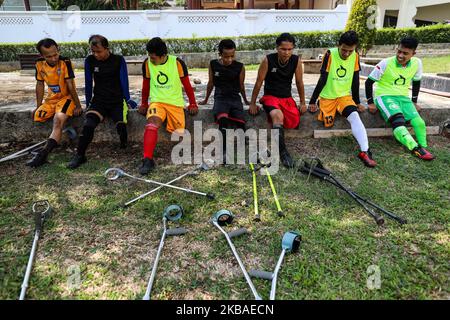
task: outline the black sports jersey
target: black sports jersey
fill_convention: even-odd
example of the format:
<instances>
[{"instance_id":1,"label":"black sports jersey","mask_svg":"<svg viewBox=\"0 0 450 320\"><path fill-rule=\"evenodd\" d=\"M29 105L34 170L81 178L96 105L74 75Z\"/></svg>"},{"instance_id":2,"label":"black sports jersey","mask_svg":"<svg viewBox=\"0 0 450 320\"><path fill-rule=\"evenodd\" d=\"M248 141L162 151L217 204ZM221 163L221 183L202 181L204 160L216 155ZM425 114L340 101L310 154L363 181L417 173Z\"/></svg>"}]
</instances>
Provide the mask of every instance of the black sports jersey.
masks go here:
<instances>
[{"instance_id":1,"label":"black sports jersey","mask_svg":"<svg viewBox=\"0 0 450 320\"><path fill-rule=\"evenodd\" d=\"M110 104L115 105L122 103L123 99L128 100L128 79L126 64L123 56L112 54L104 61L97 60L93 55L89 55L85 60L86 95L86 103L101 104L101 105ZM94 80L93 95L92 101L90 98L92 97L92 79Z\"/></svg>"},{"instance_id":2,"label":"black sports jersey","mask_svg":"<svg viewBox=\"0 0 450 320\"><path fill-rule=\"evenodd\" d=\"M240 90L240 74L244 65L240 62L234 61L228 66L221 64L218 59L215 59L210 62L213 78L213 82L215 89L214 98L224 98L235 97L239 98Z\"/></svg>"},{"instance_id":3,"label":"black sports jersey","mask_svg":"<svg viewBox=\"0 0 450 320\"><path fill-rule=\"evenodd\" d=\"M268 65L268 69L267 74L265 78L264 89L264 95L269 95L281 98L287 98L292 96L291 91L292 85L292 81L300 58L296 55L292 55L288 61L285 65L281 65L278 60L278 53L274 53L267 55Z\"/></svg>"}]
</instances>

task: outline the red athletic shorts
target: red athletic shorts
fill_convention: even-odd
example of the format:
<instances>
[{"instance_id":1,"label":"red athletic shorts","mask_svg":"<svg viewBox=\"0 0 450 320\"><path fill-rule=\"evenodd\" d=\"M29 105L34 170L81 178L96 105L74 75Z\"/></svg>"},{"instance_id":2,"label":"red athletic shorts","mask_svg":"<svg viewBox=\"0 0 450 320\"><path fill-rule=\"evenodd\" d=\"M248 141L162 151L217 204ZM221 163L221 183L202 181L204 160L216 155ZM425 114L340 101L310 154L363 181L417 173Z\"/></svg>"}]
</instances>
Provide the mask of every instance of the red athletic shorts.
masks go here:
<instances>
[{"instance_id":1,"label":"red athletic shorts","mask_svg":"<svg viewBox=\"0 0 450 320\"><path fill-rule=\"evenodd\" d=\"M271 119L269 114L273 109L277 109L282 111L284 117L283 126L284 128L289 129L298 128L300 121L300 113L294 100L292 97L284 98L279 98L274 96L266 95L260 99L260 103L263 105L264 109L268 114L268 120L271 124Z\"/></svg>"}]
</instances>

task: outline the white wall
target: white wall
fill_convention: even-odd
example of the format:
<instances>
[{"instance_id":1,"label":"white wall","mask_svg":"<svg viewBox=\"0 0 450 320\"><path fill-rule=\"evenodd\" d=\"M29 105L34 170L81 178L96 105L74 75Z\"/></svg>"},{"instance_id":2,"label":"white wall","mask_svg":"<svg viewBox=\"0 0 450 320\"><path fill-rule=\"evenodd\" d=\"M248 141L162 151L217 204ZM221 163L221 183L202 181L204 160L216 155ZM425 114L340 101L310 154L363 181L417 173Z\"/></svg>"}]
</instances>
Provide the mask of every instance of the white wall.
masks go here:
<instances>
[{"instance_id":1,"label":"white wall","mask_svg":"<svg viewBox=\"0 0 450 320\"><path fill-rule=\"evenodd\" d=\"M446 4L435 5L433 6L419 7L416 14L415 19L436 22L441 22L445 20L450 20L450 1Z\"/></svg>"},{"instance_id":2,"label":"white wall","mask_svg":"<svg viewBox=\"0 0 450 320\"><path fill-rule=\"evenodd\" d=\"M50 37L59 42L86 41L90 35L96 33L101 34L112 40L135 39L150 38L156 36L164 38L190 38L194 35L198 37L225 36L239 36L269 33L315 31L344 30L348 14L346 5L342 5L333 10L197 10L173 10L123 11L93 11L71 12L54 11L42 12L0 12L0 43L12 43L35 42L45 37Z\"/></svg>"},{"instance_id":3,"label":"white wall","mask_svg":"<svg viewBox=\"0 0 450 320\"><path fill-rule=\"evenodd\" d=\"M380 15L377 21L377 28L382 28L385 14L385 10L399 10L397 28L408 27L415 27L414 18L435 21L432 17L435 15L436 21L440 21L442 17L448 17L445 19L450 19L450 11L449 7L450 1L442 0L401 0L397 1L385 0L377 0L377 4L379 8ZM424 16L430 19L423 19ZM434 8L429 6L436 6Z\"/></svg>"}]
</instances>

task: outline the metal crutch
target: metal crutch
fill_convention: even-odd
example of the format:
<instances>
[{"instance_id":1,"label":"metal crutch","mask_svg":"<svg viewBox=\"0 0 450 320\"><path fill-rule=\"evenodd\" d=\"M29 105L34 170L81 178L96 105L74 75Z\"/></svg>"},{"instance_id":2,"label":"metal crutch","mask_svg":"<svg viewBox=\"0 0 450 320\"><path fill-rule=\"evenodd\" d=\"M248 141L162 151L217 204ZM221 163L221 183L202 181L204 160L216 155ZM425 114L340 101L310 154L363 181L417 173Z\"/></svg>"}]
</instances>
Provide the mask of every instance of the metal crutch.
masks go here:
<instances>
[{"instance_id":1,"label":"metal crutch","mask_svg":"<svg viewBox=\"0 0 450 320\"><path fill-rule=\"evenodd\" d=\"M112 180L110 181L116 180L120 177L124 176L129 177L136 180L141 181L152 184L155 184L163 187L167 187L194 194L205 196L210 199L214 199L214 194L201 192L190 189L180 187L155 181L153 180L140 178L129 174L119 168L110 168L106 170L104 174L107 179Z\"/></svg>"},{"instance_id":2,"label":"metal crutch","mask_svg":"<svg viewBox=\"0 0 450 320\"><path fill-rule=\"evenodd\" d=\"M47 140L45 140L40 142L26 148L10 155L4 157L0 159L0 163L24 156L29 154L33 152L36 148L46 143Z\"/></svg>"},{"instance_id":3,"label":"metal crutch","mask_svg":"<svg viewBox=\"0 0 450 320\"><path fill-rule=\"evenodd\" d=\"M260 217L258 205L257 183L256 176L256 172L255 167L253 163L249 163L250 168L252 173L253 189L254 208L255 212L254 220L256 221L260 221L261 220Z\"/></svg>"},{"instance_id":4,"label":"metal crutch","mask_svg":"<svg viewBox=\"0 0 450 320\"><path fill-rule=\"evenodd\" d=\"M21 289L19 300L25 300L26 291L28 287L29 280L32 269L34 259L40 235L43 230L43 226L45 219L49 217L51 213L51 208L48 200L43 200L34 202L32 206L32 210L34 214L35 222L35 233L31 251Z\"/></svg>"},{"instance_id":5,"label":"metal crutch","mask_svg":"<svg viewBox=\"0 0 450 320\"><path fill-rule=\"evenodd\" d=\"M273 273L271 272L256 270L252 270L249 272L250 276L267 280L271 281L270 300L275 300L276 289L278 274L285 256L286 252L298 252L301 240L301 236L300 233L294 231L290 231L285 233L282 239L282 250L275 268Z\"/></svg>"},{"instance_id":6,"label":"metal crutch","mask_svg":"<svg viewBox=\"0 0 450 320\"><path fill-rule=\"evenodd\" d=\"M209 169L213 166L204 161L203 163L193 170L189 171L178 177L166 183L166 185L169 185L179 180L180 180L186 176L194 174L197 172L211 170ZM164 187L165 186L159 186L137 197L130 200L124 204L124 208L147 196L155 192Z\"/></svg>"},{"instance_id":7,"label":"metal crutch","mask_svg":"<svg viewBox=\"0 0 450 320\"><path fill-rule=\"evenodd\" d=\"M221 231L224 235L237 261L252 292L256 300L263 300L257 292L255 287L242 262L236 250L236 249L231 240L231 238L239 236L248 233L248 232L245 228L241 228L228 233L220 226L223 225L230 224L234 218L234 215L229 211L224 209L217 212L213 215L211 219L211 223Z\"/></svg>"},{"instance_id":8,"label":"metal crutch","mask_svg":"<svg viewBox=\"0 0 450 320\"><path fill-rule=\"evenodd\" d=\"M269 182L273 195L274 199L277 209L277 213L280 217L284 216L284 214L281 208L275 187L272 180L269 170L268 170L266 165L263 165Z\"/></svg>"},{"instance_id":9,"label":"metal crutch","mask_svg":"<svg viewBox=\"0 0 450 320\"><path fill-rule=\"evenodd\" d=\"M176 221L180 219L183 214L183 210L181 206L175 205L170 205L164 210L163 215L163 232L155 260L153 266L151 274L143 300L150 300L150 296L157 269L160 257L164 244L165 237L168 236L183 235L188 231L184 228L173 228L167 229L166 224L167 220L172 221Z\"/></svg>"},{"instance_id":10,"label":"metal crutch","mask_svg":"<svg viewBox=\"0 0 450 320\"><path fill-rule=\"evenodd\" d=\"M283 217L284 216L274 184L272 178L268 169L269 166L270 168L271 163L269 162L264 161L262 157L260 156L260 152L256 152L256 153L252 155L256 155L258 164L257 164L255 168L255 164L251 163L250 162L250 167L252 171L254 186L256 183L256 171L261 170L261 168L264 168L265 172L266 177L267 176L271 189L277 209L277 215L281 217ZM259 211L256 219L255 217L256 221L260 221ZM256 217L256 211L257 201L256 199L255 211L255 215ZM266 150L267 154L270 155L270 151ZM256 190L255 188L257 187L254 187L254 195Z\"/></svg>"},{"instance_id":11,"label":"metal crutch","mask_svg":"<svg viewBox=\"0 0 450 320\"><path fill-rule=\"evenodd\" d=\"M43 145L48 141L46 140L40 142L26 148L10 155L4 157L0 159L0 163L3 162L15 159L26 155L35 153L38 149L38 147ZM73 140L77 137L77 133L72 127L68 127L63 130L64 133L67 133L70 139Z\"/></svg>"}]
</instances>

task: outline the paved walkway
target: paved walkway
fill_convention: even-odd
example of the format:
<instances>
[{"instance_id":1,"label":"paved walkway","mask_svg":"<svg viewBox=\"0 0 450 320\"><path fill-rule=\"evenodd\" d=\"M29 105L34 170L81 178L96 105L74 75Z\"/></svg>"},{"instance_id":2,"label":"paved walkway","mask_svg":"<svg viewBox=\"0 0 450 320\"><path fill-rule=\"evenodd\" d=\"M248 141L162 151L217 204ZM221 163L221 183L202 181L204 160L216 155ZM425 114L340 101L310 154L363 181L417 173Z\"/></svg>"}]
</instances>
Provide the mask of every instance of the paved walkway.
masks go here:
<instances>
[{"instance_id":1,"label":"paved walkway","mask_svg":"<svg viewBox=\"0 0 450 320\"><path fill-rule=\"evenodd\" d=\"M33 109L35 101L35 82L34 74L22 75L18 72L0 73L0 110L9 110L17 108L26 109ZM421 92L419 96L419 104L424 107L450 108L450 99ZM207 71L191 71L191 81L195 78L202 80L200 85L195 85L197 101L203 100L206 92L206 84L208 80L208 76ZM131 95L134 100L140 103L141 85L142 76L129 76ZM305 89L307 102L312 94L319 77L319 74L304 74ZM257 71L246 71L246 80L245 84L248 99L250 100L254 83L256 79ZM84 105L84 72L76 72L76 83L80 99ZM364 81L360 81L360 93L361 99L365 104L365 98ZM298 96L295 85L293 85L293 93L294 97L298 102ZM209 103L213 104L213 99L211 96Z\"/></svg>"}]
</instances>

